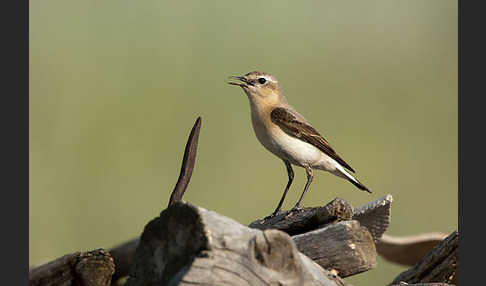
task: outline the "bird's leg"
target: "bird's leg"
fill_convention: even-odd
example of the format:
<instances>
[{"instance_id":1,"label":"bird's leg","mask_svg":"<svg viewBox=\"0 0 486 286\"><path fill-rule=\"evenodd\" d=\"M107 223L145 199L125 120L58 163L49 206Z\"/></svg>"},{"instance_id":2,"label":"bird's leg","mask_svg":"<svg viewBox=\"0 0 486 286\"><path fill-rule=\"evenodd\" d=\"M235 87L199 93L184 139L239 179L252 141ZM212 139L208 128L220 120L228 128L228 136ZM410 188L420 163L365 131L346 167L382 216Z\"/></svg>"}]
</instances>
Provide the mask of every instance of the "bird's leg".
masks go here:
<instances>
[{"instance_id":1,"label":"bird's leg","mask_svg":"<svg viewBox=\"0 0 486 286\"><path fill-rule=\"evenodd\" d=\"M301 208L300 206L305 194L307 191L312 181L314 176L313 171L311 167L305 167L307 176L307 182L305 186L304 190L299 200L296 205L291 209L294 210L298 210Z\"/></svg>"},{"instance_id":2,"label":"bird's leg","mask_svg":"<svg viewBox=\"0 0 486 286\"><path fill-rule=\"evenodd\" d=\"M293 181L294 177L294 173L290 163L289 162L284 160L285 165L287 170L288 176L288 182L285 189L282 197L277 207L271 216L272 217L279 214L280 210L282 206L287 193Z\"/></svg>"}]
</instances>

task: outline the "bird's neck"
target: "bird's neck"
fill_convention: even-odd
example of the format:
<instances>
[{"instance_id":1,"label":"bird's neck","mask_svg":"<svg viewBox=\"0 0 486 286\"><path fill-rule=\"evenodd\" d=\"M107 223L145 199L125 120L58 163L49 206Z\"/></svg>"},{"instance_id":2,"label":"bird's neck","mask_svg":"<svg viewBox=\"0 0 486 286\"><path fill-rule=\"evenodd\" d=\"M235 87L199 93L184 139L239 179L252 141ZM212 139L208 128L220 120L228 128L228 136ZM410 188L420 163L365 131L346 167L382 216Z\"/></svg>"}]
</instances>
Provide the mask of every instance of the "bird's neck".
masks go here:
<instances>
[{"instance_id":1,"label":"bird's neck","mask_svg":"<svg viewBox=\"0 0 486 286\"><path fill-rule=\"evenodd\" d=\"M286 98L282 94L278 93L274 93L272 94L267 94L264 96L257 94L247 94L252 112L256 112L260 113L265 112L272 112L270 111L277 107L287 106L288 104Z\"/></svg>"},{"instance_id":2,"label":"bird's neck","mask_svg":"<svg viewBox=\"0 0 486 286\"><path fill-rule=\"evenodd\" d=\"M259 131L265 131L263 130L271 129L272 125L271 118L270 113L271 115L272 110L278 107L286 107L287 105L286 101L276 100L272 100L268 98L264 100L260 98L253 98L249 97L251 113L251 118L253 126L258 135Z\"/></svg>"},{"instance_id":3,"label":"bird's neck","mask_svg":"<svg viewBox=\"0 0 486 286\"><path fill-rule=\"evenodd\" d=\"M267 100L256 99L249 96L250 106L252 118L256 117L260 118L264 118L268 116L273 109L278 106L278 103Z\"/></svg>"}]
</instances>

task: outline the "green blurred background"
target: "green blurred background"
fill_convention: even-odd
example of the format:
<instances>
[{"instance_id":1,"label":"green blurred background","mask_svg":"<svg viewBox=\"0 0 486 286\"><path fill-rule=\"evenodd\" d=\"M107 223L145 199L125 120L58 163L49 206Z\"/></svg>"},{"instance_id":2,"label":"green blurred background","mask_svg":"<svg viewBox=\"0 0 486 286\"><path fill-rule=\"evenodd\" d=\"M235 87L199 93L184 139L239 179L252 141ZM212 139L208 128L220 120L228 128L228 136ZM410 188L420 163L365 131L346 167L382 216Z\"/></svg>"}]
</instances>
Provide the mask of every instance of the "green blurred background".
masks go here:
<instances>
[{"instance_id":1,"label":"green blurred background","mask_svg":"<svg viewBox=\"0 0 486 286\"><path fill-rule=\"evenodd\" d=\"M269 72L278 78L290 103L314 125L357 172L358 178L375 192L371 195L358 190L347 181L319 171L304 201L305 206L323 205L338 196L357 206L389 193L393 194L392 221L388 235L408 235L433 231L449 233L457 228L457 144L458 140L457 111L458 68L457 49L457 1L441 0L418 1L178 1L49 1L30 2L30 222L29 253L30 264L41 264L70 252L113 246L140 234L145 224L165 208L178 175L186 139L197 116L203 116L196 166L184 200L228 216L244 224L271 213L280 199L287 177L284 164L258 144L251 127L248 100L241 89L226 84L227 77L257 70ZM356 285L384 285L406 268L380 260L377 268L346 280ZM306 181L303 169L295 168L296 178L284 206L289 209L297 200Z\"/></svg>"}]
</instances>

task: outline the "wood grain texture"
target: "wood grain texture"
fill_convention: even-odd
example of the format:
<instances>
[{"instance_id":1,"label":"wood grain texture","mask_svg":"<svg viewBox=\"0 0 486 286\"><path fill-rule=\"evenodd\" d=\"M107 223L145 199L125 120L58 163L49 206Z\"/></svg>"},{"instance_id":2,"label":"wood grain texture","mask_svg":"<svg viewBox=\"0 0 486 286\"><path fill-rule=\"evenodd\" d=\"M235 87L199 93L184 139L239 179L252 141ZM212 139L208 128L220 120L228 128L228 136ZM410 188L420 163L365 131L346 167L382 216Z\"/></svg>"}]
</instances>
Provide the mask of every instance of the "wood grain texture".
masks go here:
<instances>
[{"instance_id":1,"label":"wood grain texture","mask_svg":"<svg viewBox=\"0 0 486 286\"><path fill-rule=\"evenodd\" d=\"M326 269L338 271L340 277L351 276L376 267L377 263L377 258L375 242L379 240L388 227L390 222L392 195L384 196L355 209L347 202L339 197L322 207L305 208L297 212L287 211L277 216L267 219L260 219L250 223L250 227L261 229L278 229L293 235L293 240L297 239L296 243L298 250L305 254Z\"/></svg>"},{"instance_id":2,"label":"wood grain texture","mask_svg":"<svg viewBox=\"0 0 486 286\"><path fill-rule=\"evenodd\" d=\"M94 286L110 286L111 278L114 272L114 263L112 258L109 253L102 249L99 249L83 253L77 252L66 255L46 264L34 268L29 271L29 286L69 286L73 285Z\"/></svg>"},{"instance_id":3,"label":"wood grain texture","mask_svg":"<svg viewBox=\"0 0 486 286\"><path fill-rule=\"evenodd\" d=\"M296 245L298 250L313 260L323 268L329 270L335 270L340 277L347 277L353 275L375 268L377 264L377 255L373 239L367 228L360 225L358 221L352 220L330 224L320 229L291 237Z\"/></svg>"},{"instance_id":4,"label":"wood grain texture","mask_svg":"<svg viewBox=\"0 0 486 286\"><path fill-rule=\"evenodd\" d=\"M346 201L340 198L336 198L323 207L308 207L298 211L285 211L274 217L266 219L260 219L253 222L248 227L264 230L265 229L277 229L285 232L291 235L301 234L311 230L314 230L326 224L339 221L350 220L353 215L353 207Z\"/></svg>"},{"instance_id":5,"label":"wood grain texture","mask_svg":"<svg viewBox=\"0 0 486 286\"><path fill-rule=\"evenodd\" d=\"M346 285L340 278L325 270L304 255L298 252L290 236L280 231L274 230L267 230L263 231L246 227L231 219L188 203L178 202L165 210L145 227L136 251L127 286L155 285L323 285L327 286Z\"/></svg>"},{"instance_id":6,"label":"wood grain texture","mask_svg":"<svg viewBox=\"0 0 486 286\"><path fill-rule=\"evenodd\" d=\"M370 234L378 236L372 238L375 240L385 231L389 223L389 217L382 218L384 214L390 216L391 196L388 195L355 209L346 201L340 198L336 198L324 206L311 208L304 208L302 211L296 212L285 211L279 215L269 219L260 219L253 222L248 226L261 230L270 229L279 229L291 235L296 235L312 231L321 228L327 224L334 222L344 221L354 219L360 220L364 222L373 222L373 217L378 215L378 220L382 221L380 231L375 231ZM110 251L115 260L116 268L113 281L128 274L129 265L133 261L133 257L139 238L135 238L112 249ZM380 208L379 212L375 208Z\"/></svg>"},{"instance_id":7,"label":"wood grain texture","mask_svg":"<svg viewBox=\"0 0 486 286\"><path fill-rule=\"evenodd\" d=\"M375 242L378 242L384 233L388 229L391 219L391 205L393 201L393 198L391 194L387 194L387 195L365 204L353 210L352 219L356 220L360 222L361 226L365 226L371 233Z\"/></svg>"}]
</instances>

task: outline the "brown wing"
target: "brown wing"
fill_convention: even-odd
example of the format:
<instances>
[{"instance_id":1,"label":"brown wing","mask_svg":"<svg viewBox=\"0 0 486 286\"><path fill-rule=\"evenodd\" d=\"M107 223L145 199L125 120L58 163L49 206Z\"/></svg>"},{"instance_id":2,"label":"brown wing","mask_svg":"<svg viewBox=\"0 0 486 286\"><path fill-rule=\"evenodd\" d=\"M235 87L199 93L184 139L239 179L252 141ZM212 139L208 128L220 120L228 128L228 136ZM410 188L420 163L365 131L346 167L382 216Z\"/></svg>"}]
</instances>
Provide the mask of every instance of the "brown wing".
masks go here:
<instances>
[{"instance_id":1,"label":"brown wing","mask_svg":"<svg viewBox=\"0 0 486 286\"><path fill-rule=\"evenodd\" d=\"M300 120L286 108L279 107L272 110L271 114L271 118L274 123L278 125L288 134L306 142L314 146L325 153L344 167L350 171L355 172L332 148L329 144L313 127L306 123Z\"/></svg>"}]
</instances>

